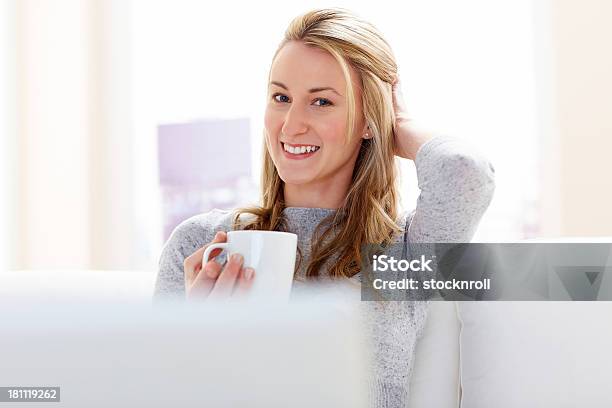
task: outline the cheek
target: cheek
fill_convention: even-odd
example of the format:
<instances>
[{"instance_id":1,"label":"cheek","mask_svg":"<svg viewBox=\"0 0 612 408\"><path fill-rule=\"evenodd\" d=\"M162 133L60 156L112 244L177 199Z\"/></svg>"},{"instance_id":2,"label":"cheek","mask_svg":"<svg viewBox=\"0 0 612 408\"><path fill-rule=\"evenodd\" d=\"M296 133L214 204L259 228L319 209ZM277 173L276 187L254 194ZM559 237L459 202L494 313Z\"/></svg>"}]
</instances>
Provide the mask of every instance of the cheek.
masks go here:
<instances>
[{"instance_id":1,"label":"cheek","mask_svg":"<svg viewBox=\"0 0 612 408\"><path fill-rule=\"evenodd\" d=\"M282 126L282 115L281 115L273 110L268 108L265 112L264 119L264 125L269 136L270 137L278 137L279 130Z\"/></svg>"},{"instance_id":2,"label":"cheek","mask_svg":"<svg viewBox=\"0 0 612 408\"><path fill-rule=\"evenodd\" d=\"M346 115L334 115L333 117L329 117L322 120L318 121L318 132L325 144L332 145L344 145L346 137Z\"/></svg>"}]
</instances>

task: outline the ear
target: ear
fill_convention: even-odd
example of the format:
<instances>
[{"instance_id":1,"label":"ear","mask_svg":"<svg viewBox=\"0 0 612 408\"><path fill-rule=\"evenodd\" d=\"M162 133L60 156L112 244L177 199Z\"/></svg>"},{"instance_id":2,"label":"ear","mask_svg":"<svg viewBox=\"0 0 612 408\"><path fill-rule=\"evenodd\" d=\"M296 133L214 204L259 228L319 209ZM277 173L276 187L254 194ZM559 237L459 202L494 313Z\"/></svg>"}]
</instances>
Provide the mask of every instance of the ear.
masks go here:
<instances>
[{"instance_id":1,"label":"ear","mask_svg":"<svg viewBox=\"0 0 612 408\"><path fill-rule=\"evenodd\" d=\"M365 125L363 130L362 133L362 139L369 139L373 138L373 136L368 125Z\"/></svg>"}]
</instances>

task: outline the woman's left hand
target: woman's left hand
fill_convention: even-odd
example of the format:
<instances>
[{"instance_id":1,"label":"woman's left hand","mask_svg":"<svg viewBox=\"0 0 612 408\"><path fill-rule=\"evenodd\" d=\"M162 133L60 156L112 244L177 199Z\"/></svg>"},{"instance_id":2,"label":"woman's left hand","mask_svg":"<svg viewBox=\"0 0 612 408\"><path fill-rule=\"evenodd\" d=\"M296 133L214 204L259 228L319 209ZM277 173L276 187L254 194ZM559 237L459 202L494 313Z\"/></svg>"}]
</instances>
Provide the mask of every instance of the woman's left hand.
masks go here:
<instances>
[{"instance_id":1,"label":"woman's left hand","mask_svg":"<svg viewBox=\"0 0 612 408\"><path fill-rule=\"evenodd\" d=\"M434 137L434 135L422 129L419 129L414 122L408 115L401 88L401 83L398 76L392 86L393 103L396 121L395 122L395 154L400 157L407 159L414 160L419 149L424 143Z\"/></svg>"}]
</instances>

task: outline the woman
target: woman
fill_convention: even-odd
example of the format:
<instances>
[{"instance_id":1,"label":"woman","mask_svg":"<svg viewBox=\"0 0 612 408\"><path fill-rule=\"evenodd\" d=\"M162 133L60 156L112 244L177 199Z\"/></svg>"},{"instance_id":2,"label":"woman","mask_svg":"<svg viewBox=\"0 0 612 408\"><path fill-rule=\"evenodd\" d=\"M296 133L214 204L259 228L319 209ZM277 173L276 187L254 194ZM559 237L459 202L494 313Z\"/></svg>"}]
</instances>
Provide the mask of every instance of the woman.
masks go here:
<instances>
[{"instance_id":1,"label":"woman","mask_svg":"<svg viewBox=\"0 0 612 408\"><path fill-rule=\"evenodd\" d=\"M242 266L242 257L234 256L224 266L213 259L202 267L202 253L209 243L226 241L225 231L233 229L284 230L298 234L299 257L294 278L305 281L320 276L336 279L360 278L359 268L362 245L370 243L400 243L408 247L411 242L469 242L492 197L494 186L492 165L453 139L426 134L414 128L407 115L402 101L395 59L389 46L373 26L344 10L314 10L293 20L273 59L269 77L269 93L265 116L265 138L261 206L226 212L217 210L190 218L178 226L163 249L156 289L156 296L174 294L191 298L221 298L247 291L258 273ZM415 343L425 323L426 303L417 302L364 302L373 315L372 336L377 345L372 395L374 406L402 406L406 404ZM398 214L395 156L415 161L421 191L415 211L407 214Z\"/></svg>"}]
</instances>

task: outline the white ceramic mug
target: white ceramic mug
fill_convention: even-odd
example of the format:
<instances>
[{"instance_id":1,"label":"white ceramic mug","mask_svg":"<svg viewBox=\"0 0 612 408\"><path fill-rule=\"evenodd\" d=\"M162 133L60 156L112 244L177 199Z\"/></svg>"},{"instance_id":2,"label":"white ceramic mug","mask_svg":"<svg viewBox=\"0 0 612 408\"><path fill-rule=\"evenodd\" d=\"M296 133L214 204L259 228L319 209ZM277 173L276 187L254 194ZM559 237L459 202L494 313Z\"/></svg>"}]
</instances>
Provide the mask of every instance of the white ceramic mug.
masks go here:
<instances>
[{"instance_id":1,"label":"white ceramic mug","mask_svg":"<svg viewBox=\"0 0 612 408\"><path fill-rule=\"evenodd\" d=\"M292 233L273 231L247 230L227 231L227 242L210 244L204 252L202 262L203 266L209 261L210 253L214 250L219 248L227 251L228 257L235 253L241 254L244 258L243 267L252 267L255 271L255 277L247 298L260 298L280 300L288 300L291 292L295 266L297 242L297 235Z\"/></svg>"}]
</instances>

